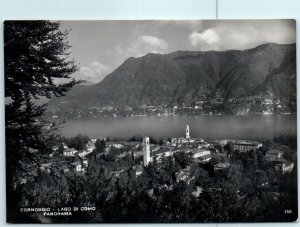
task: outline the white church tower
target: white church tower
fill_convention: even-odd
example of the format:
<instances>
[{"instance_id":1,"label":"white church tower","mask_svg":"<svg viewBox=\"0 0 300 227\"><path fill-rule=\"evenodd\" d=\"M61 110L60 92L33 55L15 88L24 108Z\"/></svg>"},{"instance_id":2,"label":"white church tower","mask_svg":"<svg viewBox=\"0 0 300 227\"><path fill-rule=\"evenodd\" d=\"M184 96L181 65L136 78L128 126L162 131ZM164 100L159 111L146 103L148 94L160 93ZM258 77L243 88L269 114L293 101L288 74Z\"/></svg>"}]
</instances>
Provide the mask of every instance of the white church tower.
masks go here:
<instances>
[{"instance_id":1,"label":"white church tower","mask_svg":"<svg viewBox=\"0 0 300 227\"><path fill-rule=\"evenodd\" d=\"M147 166L149 163L151 159L150 154L150 140L148 136L145 136L143 139L143 160L144 166Z\"/></svg>"},{"instance_id":2,"label":"white church tower","mask_svg":"<svg viewBox=\"0 0 300 227\"><path fill-rule=\"evenodd\" d=\"M189 125L187 125L186 128L186 139L189 140L190 140L190 136Z\"/></svg>"}]
</instances>

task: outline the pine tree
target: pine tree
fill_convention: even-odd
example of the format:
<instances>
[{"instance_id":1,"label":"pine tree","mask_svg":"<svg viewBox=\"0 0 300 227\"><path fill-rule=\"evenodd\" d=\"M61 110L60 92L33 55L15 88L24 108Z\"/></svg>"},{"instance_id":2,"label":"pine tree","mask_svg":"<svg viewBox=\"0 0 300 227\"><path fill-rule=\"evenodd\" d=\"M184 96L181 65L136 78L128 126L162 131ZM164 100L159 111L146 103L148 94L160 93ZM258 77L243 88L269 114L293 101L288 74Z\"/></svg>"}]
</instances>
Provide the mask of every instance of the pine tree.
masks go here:
<instances>
[{"instance_id":1,"label":"pine tree","mask_svg":"<svg viewBox=\"0 0 300 227\"><path fill-rule=\"evenodd\" d=\"M66 40L68 32L60 30L60 22L46 21L6 21L4 24L4 50L5 56L4 60L5 72L5 98L6 103L5 107L6 141L7 179L7 188L8 196L7 200L14 198L12 192L16 187L24 169L24 163L38 162L40 153L50 151L52 144L55 140L56 136L52 131L47 131L43 129L43 124L38 120L45 110L45 105L36 105L34 101L42 97L50 98L54 96L61 96L76 84L83 81L70 80L70 75L76 71L78 67L73 59L69 59L69 51L70 46ZM59 85L58 80L70 81ZM33 149L40 151L38 152L29 152Z\"/></svg>"}]
</instances>

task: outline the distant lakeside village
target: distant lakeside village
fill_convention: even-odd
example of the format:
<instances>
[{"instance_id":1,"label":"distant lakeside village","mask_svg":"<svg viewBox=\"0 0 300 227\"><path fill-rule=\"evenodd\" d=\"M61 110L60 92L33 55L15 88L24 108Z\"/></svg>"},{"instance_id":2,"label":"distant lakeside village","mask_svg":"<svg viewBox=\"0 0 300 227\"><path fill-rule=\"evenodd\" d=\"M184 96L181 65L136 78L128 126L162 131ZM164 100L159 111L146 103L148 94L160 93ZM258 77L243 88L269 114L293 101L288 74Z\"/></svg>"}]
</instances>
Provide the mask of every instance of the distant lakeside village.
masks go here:
<instances>
[{"instance_id":1,"label":"distant lakeside village","mask_svg":"<svg viewBox=\"0 0 300 227\"><path fill-rule=\"evenodd\" d=\"M191 104L186 103L169 105L165 104L157 105L147 105L147 104L132 106L128 106L100 105L95 105L83 108L74 106L65 110L64 107L67 103L64 101L59 102L59 105L50 107L52 108L47 110L45 117L49 119L62 118L68 119L106 117L136 117L156 115L159 116L170 116L178 114L189 115L221 115L225 114L240 115L263 115L286 114L290 114L295 113L296 110L293 106L295 105L289 103L285 100L280 100L279 98L275 98L273 94L264 95L246 96L238 98L232 98L225 100L221 95L220 91L217 91L213 97L207 97L200 100L196 100Z\"/></svg>"},{"instance_id":2,"label":"distant lakeside village","mask_svg":"<svg viewBox=\"0 0 300 227\"><path fill-rule=\"evenodd\" d=\"M26 166L27 174L23 176L20 184L25 184L37 177L39 172L50 174L57 177L64 175L72 174L84 176L86 171L89 166L91 161L101 158L111 161L121 163L115 167L111 173L111 177L119 177L123 174L129 174L132 178L137 178L141 176L146 168L154 163L158 166L164 159L169 158L174 162L179 161L183 162L189 160L187 163L177 170L174 176L174 180L178 182L182 181L189 183L193 178L192 169L208 165L212 166L212 171L215 173L226 171L237 158L244 154L255 154L267 163L267 165L279 174L288 174L294 169L294 162L285 158L285 151L271 147L266 147L262 142L245 140L237 140L227 139L206 141L201 138L191 138L189 125L187 125L185 131L185 136L178 138L170 138L166 140L155 141L152 137L147 136L141 137L137 136L125 141L112 141L108 138L95 138L91 139L84 137L84 146L80 150L70 146L70 141L62 141L58 146L54 146L51 153L46 156L40 164L34 164ZM29 153L36 153L40 151L34 149L30 149ZM262 185L267 184L272 182L263 182ZM256 154L260 150L260 156ZM127 163L122 165L122 162Z\"/></svg>"}]
</instances>

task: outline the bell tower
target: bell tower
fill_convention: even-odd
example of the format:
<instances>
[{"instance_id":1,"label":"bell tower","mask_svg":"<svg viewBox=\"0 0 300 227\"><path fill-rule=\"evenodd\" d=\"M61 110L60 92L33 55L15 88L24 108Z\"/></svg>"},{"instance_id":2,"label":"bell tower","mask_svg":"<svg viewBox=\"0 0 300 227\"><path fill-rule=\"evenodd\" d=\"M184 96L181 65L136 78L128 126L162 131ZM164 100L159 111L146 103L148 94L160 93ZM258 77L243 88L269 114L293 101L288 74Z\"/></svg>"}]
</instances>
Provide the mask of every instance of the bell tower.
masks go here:
<instances>
[{"instance_id":1,"label":"bell tower","mask_svg":"<svg viewBox=\"0 0 300 227\"><path fill-rule=\"evenodd\" d=\"M149 164L151 156L150 158L150 140L148 136L145 136L143 139L143 162L144 166L147 166Z\"/></svg>"},{"instance_id":2,"label":"bell tower","mask_svg":"<svg viewBox=\"0 0 300 227\"><path fill-rule=\"evenodd\" d=\"M188 139L190 139L190 134L189 125L187 125L186 128L186 139L190 140Z\"/></svg>"}]
</instances>

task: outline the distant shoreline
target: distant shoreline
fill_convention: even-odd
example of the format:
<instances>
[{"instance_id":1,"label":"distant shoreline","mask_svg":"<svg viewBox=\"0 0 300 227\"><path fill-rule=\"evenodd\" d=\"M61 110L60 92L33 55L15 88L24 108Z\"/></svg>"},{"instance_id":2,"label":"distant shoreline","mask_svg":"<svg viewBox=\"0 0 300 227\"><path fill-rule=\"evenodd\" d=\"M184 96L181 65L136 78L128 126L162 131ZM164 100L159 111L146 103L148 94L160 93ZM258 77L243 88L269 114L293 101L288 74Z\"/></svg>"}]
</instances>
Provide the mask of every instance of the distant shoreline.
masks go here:
<instances>
[{"instance_id":1,"label":"distant shoreline","mask_svg":"<svg viewBox=\"0 0 300 227\"><path fill-rule=\"evenodd\" d=\"M235 116L239 117L244 116L244 117L261 116L269 117L272 116L293 115L297 115L297 113L286 113L266 114L258 114L260 113L254 114L232 114L227 113L223 114L162 114L160 115L156 114L152 114L146 115L148 114L142 114L127 116L118 116L120 115L114 116L102 116L88 117L68 118L58 117L60 116L54 117L48 117L45 119L50 120L62 120L66 121L75 120L83 120L102 119L113 119L132 118L137 118L156 117L164 118L168 117L185 116L214 116L212 117L219 116Z\"/></svg>"}]
</instances>

